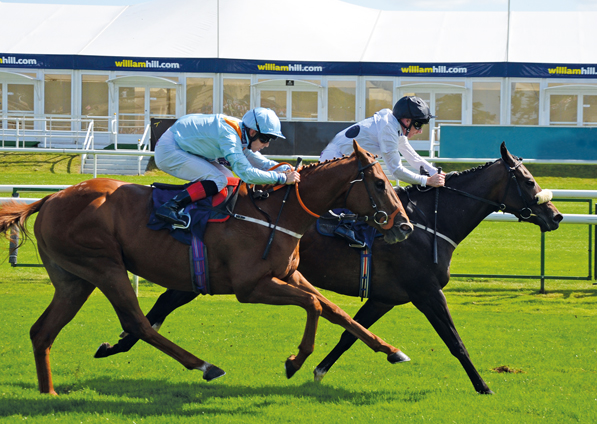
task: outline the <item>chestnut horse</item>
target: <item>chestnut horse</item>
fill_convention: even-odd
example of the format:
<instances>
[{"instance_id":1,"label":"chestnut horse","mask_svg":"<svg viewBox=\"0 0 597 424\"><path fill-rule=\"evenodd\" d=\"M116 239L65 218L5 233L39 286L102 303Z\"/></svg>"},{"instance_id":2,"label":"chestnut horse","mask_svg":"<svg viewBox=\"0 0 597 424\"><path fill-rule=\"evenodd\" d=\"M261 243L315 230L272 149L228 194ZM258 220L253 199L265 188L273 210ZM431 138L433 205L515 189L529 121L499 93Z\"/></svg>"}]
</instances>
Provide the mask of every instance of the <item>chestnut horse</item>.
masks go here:
<instances>
[{"instance_id":1,"label":"chestnut horse","mask_svg":"<svg viewBox=\"0 0 597 424\"><path fill-rule=\"evenodd\" d=\"M54 299L30 330L40 391L55 394L50 369L50 349L59 332L75 315L95 288L99 288L112 304L125 331L157 348L177 360L188 369L199 369L207 381L225 375L224 371L184 350L153 329L142 312L128 277L127 270L166 288L183 291L192 289L188 246L173 239L167 230L154 231L147 228L152 202L152 191L150 187L106 179L96 179L80 183L28 205L12 203L4 205L0 211L0 231L5 232L14 224L25 233L26 218L39 211L34 228L40 256L55 288ZM307 321L298 354L290 356L286 362L287 377L293 376L313 350L318 320L320 315L350 332L363 341L373 350L384 352L392 363L408 360L405 354L369 332L321 294L297 271L299 238L317 219L306 211L317 214L345 204L358 215L368 218L367 223L380 230L388 243L404 241L413 229L397 196L377 160L354 142L355 154L337 160L301 168L300 192L292 190L279 220L279 228L266 260L261 257L272 230L252 203L245 184L241 189L234 213L251 218L265 225L233 219L221 224L209 225L203 238L207 248L211 294L235 294L239 302L300 306L307 311ZM277 190L260 206L267 214L275 216L280 209L285 190Z\"/></svg>"},{"instance_id":2,"label":"chestnut horse","mask_svg":"<svg viewBox=\"0 0 597 424\"><path fill-rule=\"evenodd\" d=\"M448 174L445 187L440 189L437 210L435 206L436 190L411 187L396 190L417 230L405 242L391 245L377 238L373 246L371 283L369 298L355 316L355 321L368 328L395 306L411 302L424 314L452 353L461 363L477 392L487 394L492 392L475 368L452 320L442 288L448 284L450 276L449 267L455 247L490 213L498 209L514 214L521 220L538 225L543 232L557 229L563 217L551 202L548 190L542 191L520 160L512 156L502 143L500 160L459 173ZM315 286L350 296L359 296L359 252L349 247L345 240L321 236L313 226L305 234L300 243L301 262L298 270ZM196 297L194 293L167 290L158 300L146 317L158 329L168 314ZM332 351L314 370L315 380L320 381L342 354L357 340L350 332L344 332L339 342ZM130 349L137 340L131 335L127 335L110 349L102 349L96 356L106 356ZM434 235L434 211L438 210L437 231L438 264L433 256Z\"/></svg>"}]
</instances>

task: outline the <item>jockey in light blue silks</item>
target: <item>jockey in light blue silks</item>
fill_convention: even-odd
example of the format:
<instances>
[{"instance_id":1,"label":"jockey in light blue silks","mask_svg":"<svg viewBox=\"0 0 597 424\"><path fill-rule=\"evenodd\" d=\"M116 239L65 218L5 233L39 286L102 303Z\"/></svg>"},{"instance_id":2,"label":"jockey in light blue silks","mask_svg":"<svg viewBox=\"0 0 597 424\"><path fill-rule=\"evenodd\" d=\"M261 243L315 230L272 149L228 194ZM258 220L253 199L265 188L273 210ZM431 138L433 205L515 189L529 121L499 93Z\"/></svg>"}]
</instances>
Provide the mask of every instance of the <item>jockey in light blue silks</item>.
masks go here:
<instances>
[{"instance_id":1,"label":"jockey in light blue silks","mask_svg":"<svg viewBox=\"0 0 597 424\"><path fill-rule=\"evenodd\" d=\"M267 171L278 163L265 158L259 151L268 146L270 141L283 136L280 121L273 110L259 107L248 111L241 120L220 114L192 114L181 117L159 138L155 150L155 161L159 169L178 178L196 182L156 210L156 216L168 223L185 226L185 222L177 213L190 203L214 195L226 187L229 177L233 177L232 172L219 162L226 161L240 179L250 184L293 184L300 181L300 175L285 165L273 171Z\"/></svg>"}]
</instances>

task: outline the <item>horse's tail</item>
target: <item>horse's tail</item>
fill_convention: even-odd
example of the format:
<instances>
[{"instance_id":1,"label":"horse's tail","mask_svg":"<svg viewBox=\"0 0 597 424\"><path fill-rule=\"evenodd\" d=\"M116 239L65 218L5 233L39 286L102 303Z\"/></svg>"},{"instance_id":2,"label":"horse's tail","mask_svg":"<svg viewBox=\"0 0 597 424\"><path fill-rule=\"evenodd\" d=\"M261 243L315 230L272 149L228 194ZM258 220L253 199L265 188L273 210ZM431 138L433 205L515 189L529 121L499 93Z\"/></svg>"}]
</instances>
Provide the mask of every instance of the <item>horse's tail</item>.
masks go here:
<instances>
[{"instance_id":1,"label":"horse's tail","mask_svg":"<svg viewBox=\"0 0 597 424\"><path fill-rule=\"evenodd\" d=\"M30 237L26 224L28 218L39 211L50 196L46 196L38 201L30 204L27 204L14 201L10 201L5 203L0 206L0 233L6 234L8 230L15 226L19 229L23 236L21 243Z\"/></svg>"}]
</instances>

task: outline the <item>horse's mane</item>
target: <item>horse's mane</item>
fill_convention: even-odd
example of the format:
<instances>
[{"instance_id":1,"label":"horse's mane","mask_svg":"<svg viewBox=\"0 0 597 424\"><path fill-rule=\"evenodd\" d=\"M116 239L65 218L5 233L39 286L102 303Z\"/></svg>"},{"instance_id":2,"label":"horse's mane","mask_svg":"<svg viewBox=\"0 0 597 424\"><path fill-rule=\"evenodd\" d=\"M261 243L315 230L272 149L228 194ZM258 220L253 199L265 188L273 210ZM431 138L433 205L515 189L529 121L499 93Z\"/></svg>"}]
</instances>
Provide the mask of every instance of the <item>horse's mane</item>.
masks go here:
<instances>
[{"instance_id":1,"label":"horse's mane","mask_svg":"<svg viewBox=\"0 0 597 424\"><path fill-rule=\"evenodd\" d=\"M483 165L476 166L462 171L453 171L446 175L446 183L450 179L454 177L466 176L475 172L481 171L497 162L499 159L492 162L488 162ZM414 189L419 186L414 185L410 185L403 188L408 191L409 191Z\"/></svg>"},{"instance_id":2,"label":"horse's mane","mask_svg":"<svg viewBox=\"0 0 597 424\"><path fill-rule=\"evenodd\" d=\"M339 161L347 159L354 155L354 153L350 155L345 155L331 159L326 160L323 162L314 162L304 166L301 169L301 171L306 171L310 172L310 170L320 167L320 166L331 165L338 162ZM372 156L370 153L369 154Z\"/></svg>"},{"instance_id":3,"label":"horse's mane","mask_svg":"<svg viewBox=\"0 0 597 424\"><path fill-rule=\"evenodd\" d=\"M478 165L480 166L470 168L463 171L456 171L450 174L457 177L467 175L474 172L479 171L480 171L497 162L497 160L492 162L488 162L483 165Z\"/></svg>"}]
</instances>

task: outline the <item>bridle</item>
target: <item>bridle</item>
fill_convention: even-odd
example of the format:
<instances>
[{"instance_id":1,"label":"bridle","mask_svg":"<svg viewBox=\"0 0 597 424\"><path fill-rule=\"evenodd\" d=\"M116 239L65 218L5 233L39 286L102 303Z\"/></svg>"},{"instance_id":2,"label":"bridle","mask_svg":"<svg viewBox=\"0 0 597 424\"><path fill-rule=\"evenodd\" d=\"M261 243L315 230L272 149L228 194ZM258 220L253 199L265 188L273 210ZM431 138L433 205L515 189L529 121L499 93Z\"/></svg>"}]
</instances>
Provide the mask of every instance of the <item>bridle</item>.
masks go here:
<instances>
[{"instance_id":1,"label":"bridle","mask_svg":"<svg viewBox=\"0 0 597 424\"><path fill-rule=\"evenodd\" d=\"M533 215L531 207L535 205L545 203L551 199L550 195L548 199L540 200L537 196L533 201L528 202L522 191L521 185L516 176L515 172L522 164L522 158L518 158L519 160L512 168L504 161L503 161L508 173L508 182L501 202L498 203L454 188L453 187L443 186L444 189L457 193L462 195L494 206L496 211L498 210L507 213L513 214L523 220L529 220ZM518 209L509 206L505 204L505 200L508 194L512 181L516 188L519 196L524 204L524 207Z\"/></svg>"},{"instance_id":2,"label":"bridle","mask_svg":"<svg viewBox=\"0 0 597 424\"><path fill-rule=\"evenodd\" d=\"M369 199L371 206L375 211L373 215L369 216L347 215L334 215L338 218L344 220L364 221L366 222L372 220L377 224L381 226L382 229L387 230L391 228L394 224L394 218L400 212L398 207L392 214L388 215L388 213L379 209L372 196L370 190L369 185L365 178L365 171L379 162L376 160L363 166L358 158L357 159L358 169L357 178L350 182L350 186L346 193L344 202L346 207L348 197L355 183L360 182L364 183ZM309 210L300 197L299 188L299 183L295 184L296 195L299 203L305 212L319 219L321 216Z\"/></svg>"}]
</instances>

